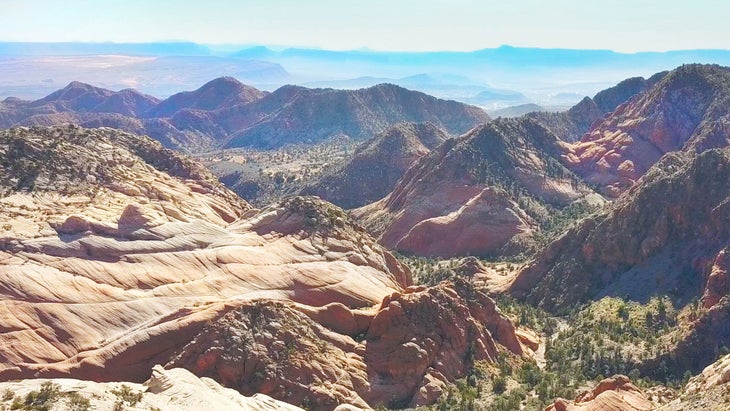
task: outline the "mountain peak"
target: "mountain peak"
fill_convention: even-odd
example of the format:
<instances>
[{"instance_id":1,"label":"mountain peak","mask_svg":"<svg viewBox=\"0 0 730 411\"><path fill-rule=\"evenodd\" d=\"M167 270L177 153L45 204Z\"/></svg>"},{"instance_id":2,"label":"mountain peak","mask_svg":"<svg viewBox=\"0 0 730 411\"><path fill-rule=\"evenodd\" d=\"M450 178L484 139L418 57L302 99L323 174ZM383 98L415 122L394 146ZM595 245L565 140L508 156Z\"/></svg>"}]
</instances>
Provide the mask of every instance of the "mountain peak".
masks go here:
<instances>
[{"instance_id":1,"label":"mountain peak","mask_svg":"<svg viewBox=\"0 0 730 411\"><path fill-rule=\"evenodd\" d=\"M214 79L204 84L200 89L205 89L213 87L223 86L236 87L249 87L235 78L230 76L223 76Z\"/></svg>"},{"instance_id":2,"label":"mountain peak","mask_svg":"<svg viewBox=\"0 0 730 411\"><path fill-rule=\"evenodd\" d=\"M244 84L232 77L228 76L224 76L212 80L206 83L199 88L193 91L177 93L162 102L156 107L148 113L148 117L172 117L176 113L184 109L203 110L210 111L249 103L257 100L264 96L263 92L253 87Z\"/></svg>"}]
</instances>

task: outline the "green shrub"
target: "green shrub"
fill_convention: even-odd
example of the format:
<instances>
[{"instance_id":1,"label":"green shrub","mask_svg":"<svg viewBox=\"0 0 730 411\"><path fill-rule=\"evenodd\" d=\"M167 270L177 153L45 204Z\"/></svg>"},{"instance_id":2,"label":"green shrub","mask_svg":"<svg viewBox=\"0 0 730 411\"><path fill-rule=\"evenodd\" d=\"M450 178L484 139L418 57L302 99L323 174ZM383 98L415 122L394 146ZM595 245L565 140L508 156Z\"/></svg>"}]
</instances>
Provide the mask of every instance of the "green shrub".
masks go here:
<instances>
[{"instance_id":1,"label":"green shrub","mask_svg":"<svg viewBox=\"0 0 730 411\"><path fill-rule=\"evenodd\" d=\"M59 398L61 395L59 386L52 382L48 381L43 383L42 383L39 391L32 391L27 394L24 400L23 408L24 410L39 411L49 411L53 405Z\"/></svg>"},{"instance_id":2,"label":"green shrub","mask_svg":"<svg viewBox=\"0 0 730 411\"><path fill-rule=\"evenodd\" d=\"M507 382L506 378L502 376L495 376L492 381L493 387L493 391L498 394L502 393L506 390Z\"/></svg>"},{"instance_id":3,"label":"green shrub","mask_svg":"<svg viewBox=\"0 0 730 411\"><path fill-rule=\"evenodd\" d=\"M89 399L76 392L73 392L66 394L67 398L67 406L70 411L89 411L91 408L91 404Z\"/></svg>"},{"instance_id":4,"label":"green shrub","mask_svg":"<svg viewBox=\"0 0 730 411\"><path fill-rule=\"evenodd\" d=\"M111 393L117 396L117 403L121 403L122 407L126 404L130 406L134 406L142 400L143 394L141 391L135 392L130 387L123 383L120 388L111 391ZM115 402L115 409L117 409L117 406Z\"/></svg>"}]
</instances>

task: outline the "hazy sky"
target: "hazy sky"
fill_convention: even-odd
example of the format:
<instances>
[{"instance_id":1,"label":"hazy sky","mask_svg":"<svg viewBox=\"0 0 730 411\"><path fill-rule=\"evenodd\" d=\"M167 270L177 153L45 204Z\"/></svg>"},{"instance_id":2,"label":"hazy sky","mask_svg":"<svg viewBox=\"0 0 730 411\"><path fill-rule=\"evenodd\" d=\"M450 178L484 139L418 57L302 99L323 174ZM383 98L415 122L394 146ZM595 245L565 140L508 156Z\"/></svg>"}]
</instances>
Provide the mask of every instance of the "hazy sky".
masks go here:
<instances>
[{"instance_id":1,"label":"hazy sky","mask_svg":"<svg viewBox=\"0 0 730 411\"><path fill-rule=\"evenodd\" d=\"M96 41L135 42L183 40L212 44L255 44L305 46L332 49L354 49L364 47L380 50L472 50L508 44L518 46L608 49L627 52L706 48L730 49L730 1L723 0L423 0L167 0L0 0L0 41Z\"/></svg>"}]
</instances>

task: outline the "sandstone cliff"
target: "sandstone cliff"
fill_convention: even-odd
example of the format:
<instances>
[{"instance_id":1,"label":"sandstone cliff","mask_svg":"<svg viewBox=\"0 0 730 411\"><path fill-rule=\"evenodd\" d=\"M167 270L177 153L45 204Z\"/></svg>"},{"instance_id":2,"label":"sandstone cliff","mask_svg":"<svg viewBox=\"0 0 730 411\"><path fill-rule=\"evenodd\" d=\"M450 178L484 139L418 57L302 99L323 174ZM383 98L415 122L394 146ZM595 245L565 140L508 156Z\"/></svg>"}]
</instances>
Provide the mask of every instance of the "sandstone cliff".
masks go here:
<instances>
[{"instance_id":1,"label":"sandstone cliff","mask_svg":"<svg viewBox=\"0 0 730 411\"><path fill-rule=\"evenodd\" d=\"M557 399L552 406L547 407L545 411L648 411L653 409L653 404L649 401L641 390L631 383L627 377L622 375L618 375L613 377L602 380L591 390L580 395L573 401L562 399Z\"/></svg>"},{"instance_id":2,"label":"sandstone cliff","mask_svg":"<svg viewBox=\"0 0 730 411\"><path fill-rule=\"evenodd\" d=\"M166 370L158 365L153 368L151 377L142 384L125 382L114 382L102 383L73 379L37 379L0 382L0 391L5 395L0 403L12 409L18 403L24 405L27 398L40 397L39 393L44 392L43 401L35 400L37 408L78 410L85 409L111 410L121 406L122 409L155 409L162 411L197 411L202 409L219 410L282 411L301 411L302 409L261 394L246 397L232 389L223 387L211 379L197 377L185 369L174 369Z\"/></svg>"}]
</instances>

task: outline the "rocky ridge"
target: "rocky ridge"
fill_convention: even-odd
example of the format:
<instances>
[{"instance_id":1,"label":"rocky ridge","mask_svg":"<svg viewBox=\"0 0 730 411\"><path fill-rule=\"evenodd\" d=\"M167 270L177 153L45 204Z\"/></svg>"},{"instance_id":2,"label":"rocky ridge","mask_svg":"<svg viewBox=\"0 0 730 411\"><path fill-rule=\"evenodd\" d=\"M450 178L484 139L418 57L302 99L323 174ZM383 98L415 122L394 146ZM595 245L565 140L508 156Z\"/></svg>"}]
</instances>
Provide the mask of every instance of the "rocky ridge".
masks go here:
<instances>
[{"instance_id":1,"label":"rocky ridge","mask_svg":"<svg viewBox=\"0 0 730 411\"><path fill-rule=\"evenodd\" d=\"M727 146L730 139L729 123L727 108L730 103L730 92L727 87L730 76L730 69L712 65L684 65L663 76L652 86L622 105L596 125L564 155L563 161L566 165L591 183L597 185L604 194L615 197L630 188L655 163L666 153L674 151L686 151L699 152L712 148Z\"/></svg>"},{"instance_id":2,"label":"rocky ridge","mask_svg":"<svg viewBox=\"0 0 730 411\"><path fill-rule=\"evenodd\" d=\"M601 118L603 113L591 98L586 97L565 112L547 112L541 111L526 113L524 117L531 119L541 124L552 132L562 140L571 143L579 140L590 128L593 123Z\"/></svg>"},{"instance_id":3,"label":"rocky ridge","mask_svg":"<svg viewBox=\"0 0 730 411\"><path fill-rule=\"evenodd\" d=\"M557 160L566 144L537 122L526 118L516 119L500 119L477 128L457 139L449 140L410 168L388 196L377 202L355 210L353 214L372 232L380 236L380 240L386 247L407 253L425 256L493 255L515 253L525 249L525 245L540 229L540 224L551 217L550 207L561 208L590 195L592 191Z\"/></svg>"},{"instance_id":4,"label":"rocky ridge","mask_svg":"<svg viewBox=\"0 0 730 411\"><path fill-rule=\"evenodd\" d=\"M203 409L242 409L254 411L297 411L302 409L261 394L245 397L233 389L225 388L213 380L206 378L198 378L185 369L174 369L166 370L159 366L155 366L149 379L142 384L125 382L111 382L103 383L72 379L40 379L0 382L0 392L13 394L0 402L11 410L18 400L23 406L26 399L45 390L49 394L43 404L57 410L59 405L65 403L66 409L81 409L85 406L89 409L112 410L120 404L123 409L156 409L162 411L193 411Z\"/></svg>"},{"instance_id":5,"label":"rocky ridge","mask_svg":"<svg viewBox=\"0 0 730 411\"><path fill-rule=\"evenodd\" d=\"M727 218L724 207L730 187L726 187L730 164L730 151L726 149L714 149L696 156L678 153L667 156L644 176L637 185L614 202L607 211L601 212L581 222L547 247L545 251L522 271L513 285L513 293L549 309L584 301L620 279L622 273L639 274L638 268L647 263L656 266L660 259L672 259L677 265L674 270L690 269L699 275L693 284L704 284L701 295L706 307L714 306L727 292L727 282L723 273L725 265L724 251L729 237L723 221ZM626 294L639 296L640 290L622 289ZM559 294L548 292L548 288L562 290ZM667 284L665 291L669 291L673 285ZM702 202L693 201L702 197Z\"/></svg>"},{"instance_id":6,"label":"rocky ridge","mask_svg":"<svg viewBox=\"0 0 730 411\"><path fill-rule=\"evenodd\" d=\"M476 361L495 362L500 351L527 357L531 352L519 337L513 324L500 313L491 299L462 280L433 287L411 287L388 296L377 306L351 310L341 304L331 304L317 308L270 302L263 302L230 312L214 323L204 328L167 366L188 368L198 375L211 377L246 394L260 392L314 410L330 410L343 403L365 408L381 405L389 407L412 407L433 404L446 390L449 382L464 375Z\"/></svg>"},{"instance_id":7,"label":"rocky ridge","mask_svg":"<svg viewBox=\"0 0 730 411\"><path fill-rule=\"evenodd\" d=\"M144 95L133 90L111 91L78 82L74 82L42 99L34 101L7 99L0 103L0 127L27 126L47 126L71 122L86 127L107 126L138 134L146 134L161 142L167 147L196 152L228 147L249 147L269 149L289 144L318 142L335 136L346 135L354 139L364 139L379 133L400 122L432 122L453 134L460 134L479 124L489 121L489 116L481 109L452 101L443 100L385 83L361 90L310 89L294 86L286 86L267 94L229 77L222 77L208 82L196 90L176 94L163 101Z\"/></svg>"},{"instance_id":8,"label":"rocky ridge","mask_svg":"<svg viewBox=\"0 0 730 411\"><path fill-rule=\"evenodd\" d=\"M665 76L668 72L658 72L647 79L640 77L629 78L620 82L614 86L599 92L592 98L602 113L610 113L616 110L622 104L628 101L633 97L645 91L650 88Z\"/></svg>"}]
</instances>

